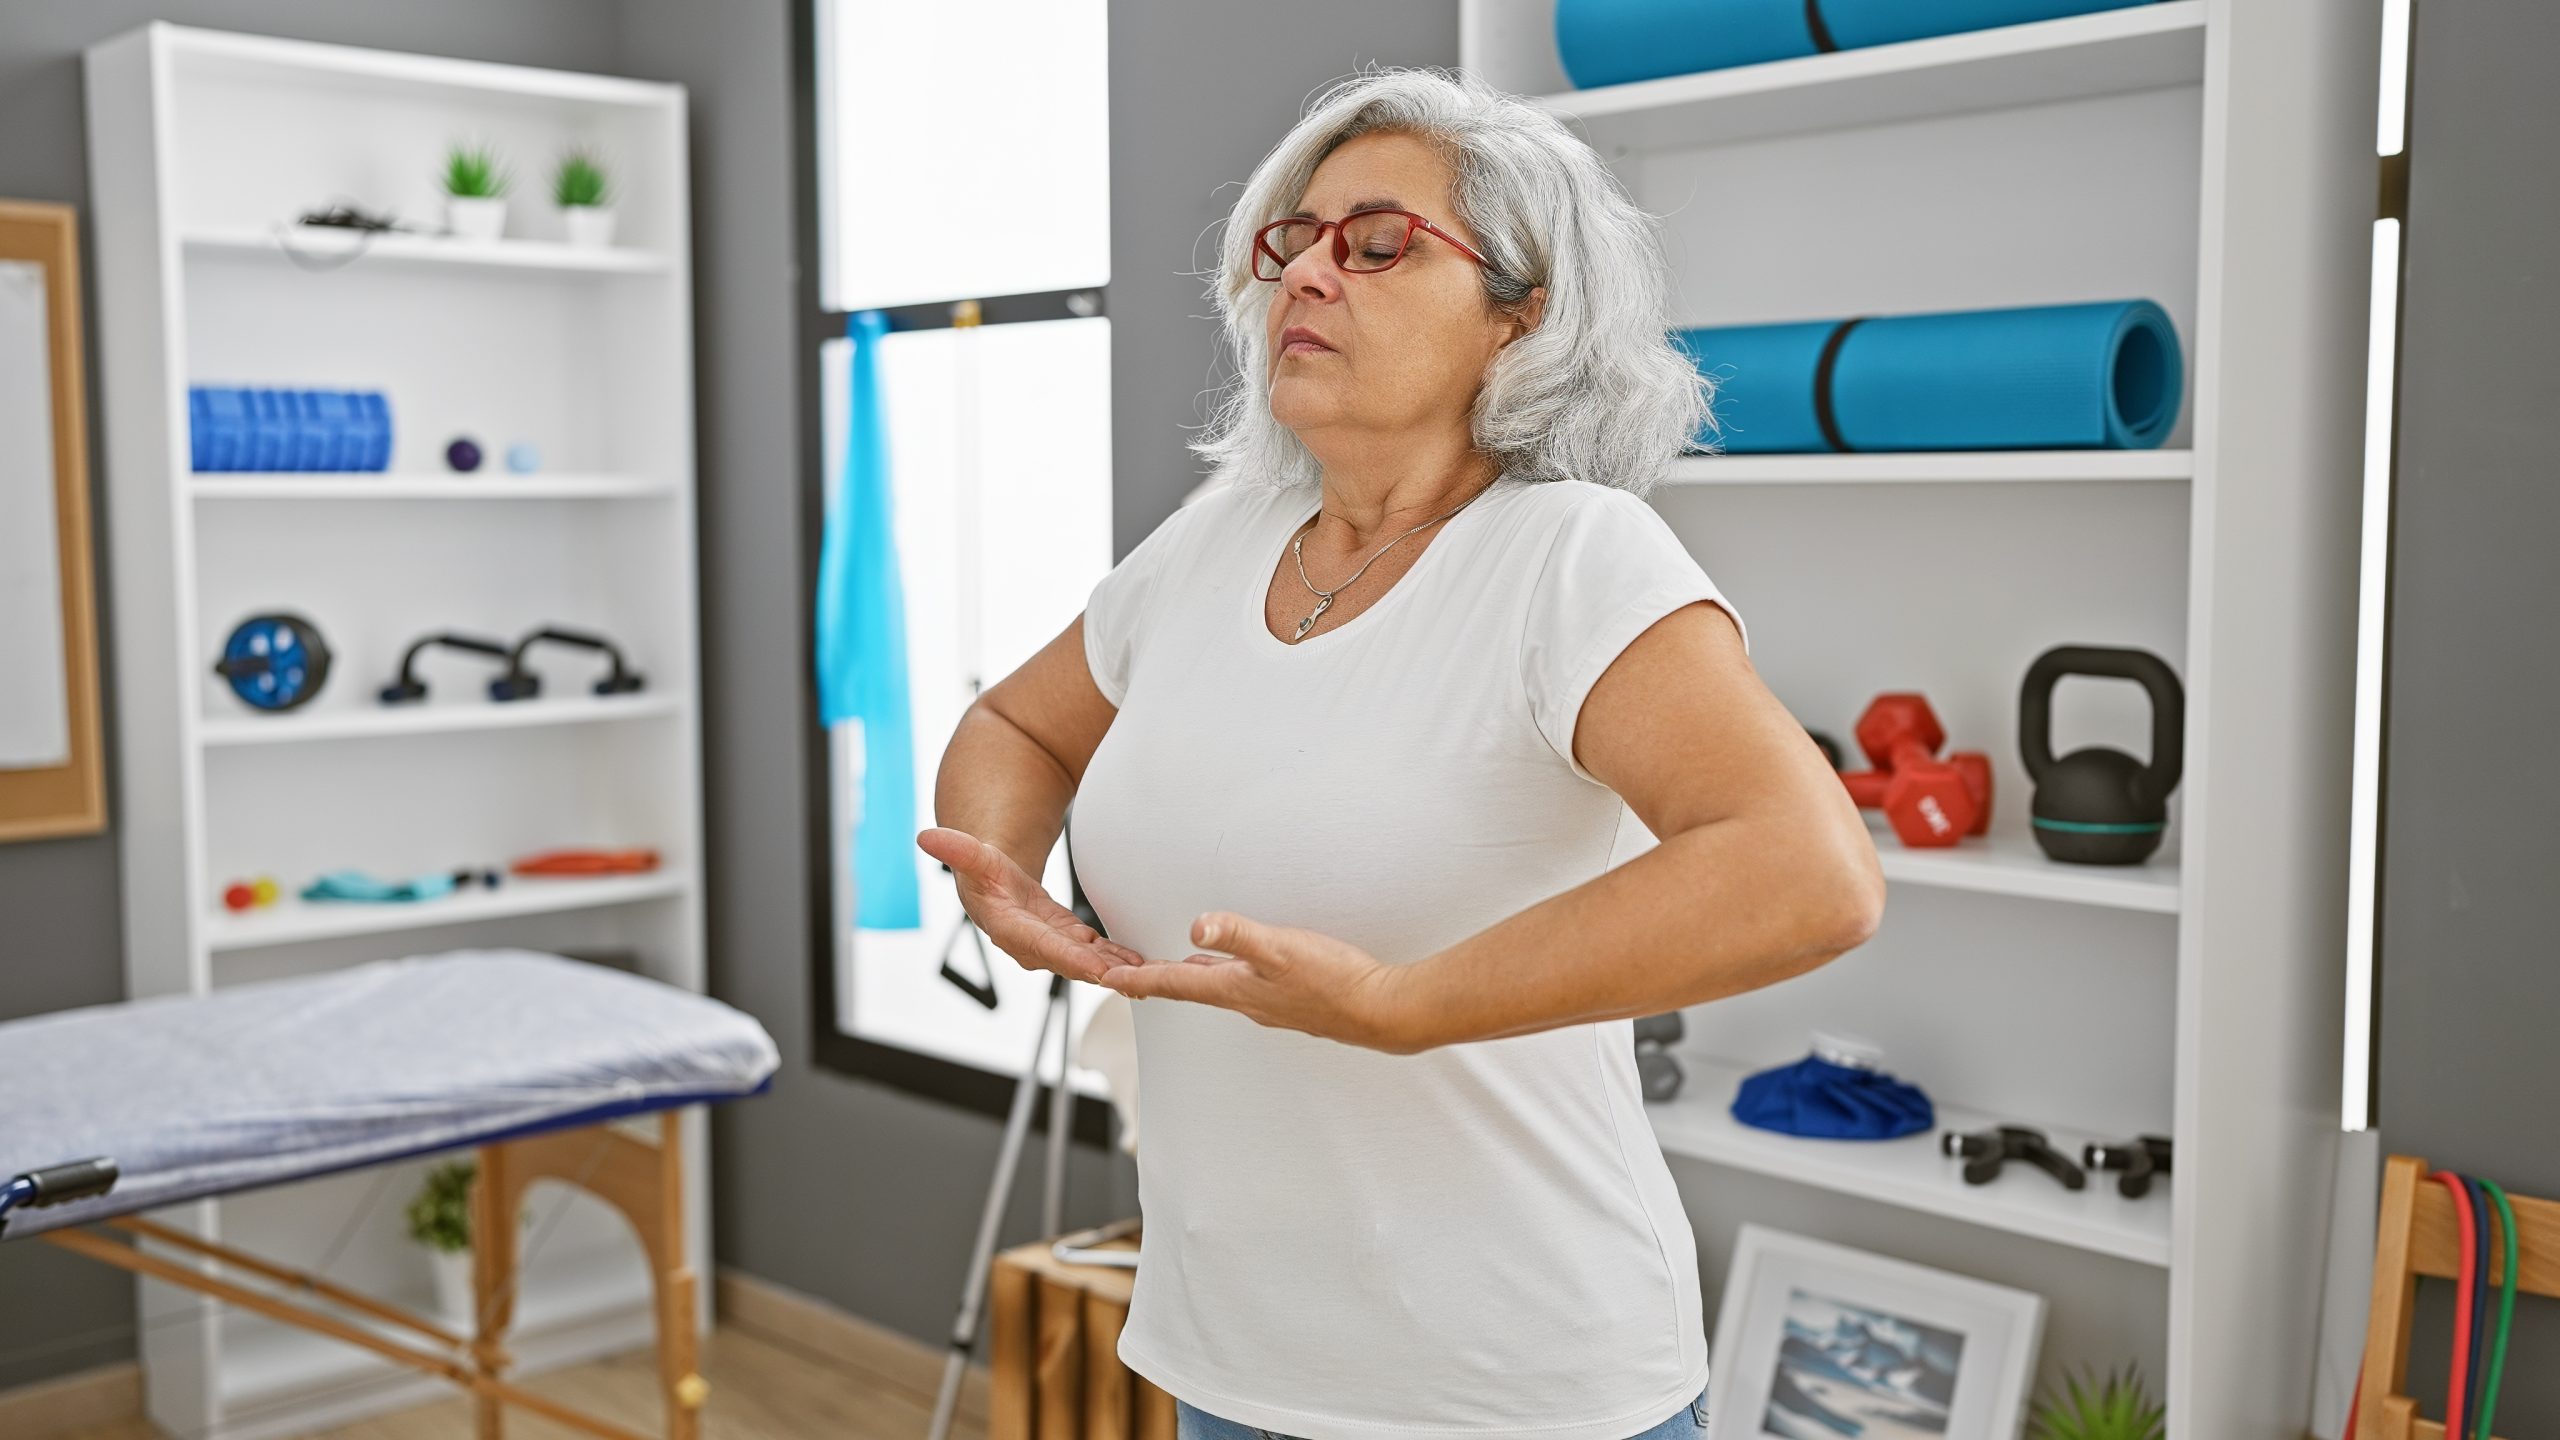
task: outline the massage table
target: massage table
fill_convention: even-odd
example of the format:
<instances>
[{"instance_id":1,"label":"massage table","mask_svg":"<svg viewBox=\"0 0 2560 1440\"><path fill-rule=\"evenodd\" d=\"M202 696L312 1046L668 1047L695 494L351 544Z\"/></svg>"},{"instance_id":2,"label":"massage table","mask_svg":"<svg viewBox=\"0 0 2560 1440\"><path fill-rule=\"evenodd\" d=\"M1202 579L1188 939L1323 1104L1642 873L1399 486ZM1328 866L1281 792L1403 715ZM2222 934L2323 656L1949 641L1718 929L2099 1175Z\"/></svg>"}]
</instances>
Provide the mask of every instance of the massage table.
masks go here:
<instances>
[{"instance_id":1,"label":"massage table","mask_svg":"<svg viewBox=\"0 0 2560 1440\"><path fill-rule=\"evenodd\" d=\"M473 1395L479 1440L496 1440L509 1404L608 1440L646 1438L512 1384L504 1348L518 1272L516 1215L529 1185L544 1178L587 1189L631 1223L652 1274L666 1440L696 1440L707 1387L696 1369L696 1279L684 1239L679 1108L762 1093L779 1064L774 1042L755 1020L717 1001L612 969L524 950L473 950L371 963L325 974L82 1009L0 1024L0 1241L40 1240L344 1342L453 1382ZM468 1336L397 1307L141 1216L146 1210L466 1147L479 1150L471 1213L476 1329Z\"/></svg>"}]
</instances>

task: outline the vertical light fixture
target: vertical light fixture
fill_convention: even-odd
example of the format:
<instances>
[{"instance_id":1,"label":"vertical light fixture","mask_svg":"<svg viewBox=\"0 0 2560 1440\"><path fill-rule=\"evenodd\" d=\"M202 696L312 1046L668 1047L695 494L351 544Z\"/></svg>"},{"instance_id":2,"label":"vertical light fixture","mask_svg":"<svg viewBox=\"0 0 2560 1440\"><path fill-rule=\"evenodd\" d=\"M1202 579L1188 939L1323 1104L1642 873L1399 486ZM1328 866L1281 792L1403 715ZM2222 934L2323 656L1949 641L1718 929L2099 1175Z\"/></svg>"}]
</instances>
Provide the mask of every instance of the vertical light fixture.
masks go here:
<instances>
[{"instance_id":1,"label":"vertical light fixture","mask_svg":"<svg viewBox=\"0 0 2560 1440\"><path fill-rule=\"evenodd\" d=\"M2353 725L2344 1032L2341 1103L2342 1128L2350 1132L2370 1129L2374 1116L2374 1016L2382 712L2384 701L2402 218L2406 191L2406 144L2410 0L2383 0L2376 138L2380 201L2373 232L2356 671Z\"/></svg>"}]
</instances>

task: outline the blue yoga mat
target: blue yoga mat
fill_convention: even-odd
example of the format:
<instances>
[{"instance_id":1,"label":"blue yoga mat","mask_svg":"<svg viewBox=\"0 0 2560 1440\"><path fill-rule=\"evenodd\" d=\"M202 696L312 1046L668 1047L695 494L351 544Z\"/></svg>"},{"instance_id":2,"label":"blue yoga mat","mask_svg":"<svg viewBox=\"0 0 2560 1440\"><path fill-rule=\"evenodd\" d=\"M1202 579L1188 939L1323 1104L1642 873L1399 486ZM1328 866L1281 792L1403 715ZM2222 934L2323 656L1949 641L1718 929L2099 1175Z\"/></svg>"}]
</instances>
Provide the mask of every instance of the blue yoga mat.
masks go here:
<instances>
[{"instance_id":1,"label":"blue yoga mat","mask_svg":"<svg viewBox=\"0 0 2560 1440\"><path fill-rule=\"evenodd\" d=\"M1573 86L1584 88L1805 56L1829 49L1849 49L2124 8L2151 0L1557 0L1554 28L1560 61Z\"/></svg>"},{"instance_id":2,"label":"blue yoga mat","mask_svg":"<svg viewBox=\"0 0 2560 1440\"><path fill-rule=\"evenodd\" d=\"M1675 331L1671 338L1720 386L1714 406L1717 427L1703 427L1693 443L1733 453L2081 448L2145 449L2160 446L2176 424L2185 379L2178 337L2164 310L2146 299L2109 302ZM1834 435L1821 425L1822 356L1838 334L1828 380Z\"/></svg>"}]
</instances>

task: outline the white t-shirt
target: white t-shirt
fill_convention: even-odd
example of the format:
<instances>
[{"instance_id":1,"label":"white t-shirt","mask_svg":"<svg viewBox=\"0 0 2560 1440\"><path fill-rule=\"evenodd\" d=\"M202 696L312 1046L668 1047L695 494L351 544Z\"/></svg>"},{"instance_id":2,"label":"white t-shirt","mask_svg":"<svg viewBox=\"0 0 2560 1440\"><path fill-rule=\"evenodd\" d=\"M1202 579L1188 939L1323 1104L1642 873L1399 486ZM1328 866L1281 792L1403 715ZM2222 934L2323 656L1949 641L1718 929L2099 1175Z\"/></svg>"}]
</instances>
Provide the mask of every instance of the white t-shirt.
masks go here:
<instances>
[{"instance_id":1,"label":"white t-shirt","mask_svg":"<svg viewBox=\"0 0 2560 1440\"><path fill-rule=\"evenodd\" d=\"M1119 1357L1168 1392L1224 1419L1313 1440L1444 1440L1452 1435L1622 1440L1668 1418L1704 1388L1708 1362L1692 1234L1642 1105L1629 1020L1589 1024L1396 1056L1255 1023L1215 1006L1162 999L1136 1002L1142 1257ZM1160 962L1191 954L1190 922L1209 908L1328 933L1393 964L1418 960L1609 869L1626 806L1569 758L1580 704L1602 671L1645 627L1688 602L1724 598L1650 504L1611 486L1503 478L1443 525L1409 570L1364 611L1293 646L1264 627L1263 597L1291 532L1318 509L1317 488L1228 487L1178 510L1094 587L1083 621L1088 665L1118 712L1081 781L1070 836L1081 885L1113 938Z\"/></svg>"}]
</instances>

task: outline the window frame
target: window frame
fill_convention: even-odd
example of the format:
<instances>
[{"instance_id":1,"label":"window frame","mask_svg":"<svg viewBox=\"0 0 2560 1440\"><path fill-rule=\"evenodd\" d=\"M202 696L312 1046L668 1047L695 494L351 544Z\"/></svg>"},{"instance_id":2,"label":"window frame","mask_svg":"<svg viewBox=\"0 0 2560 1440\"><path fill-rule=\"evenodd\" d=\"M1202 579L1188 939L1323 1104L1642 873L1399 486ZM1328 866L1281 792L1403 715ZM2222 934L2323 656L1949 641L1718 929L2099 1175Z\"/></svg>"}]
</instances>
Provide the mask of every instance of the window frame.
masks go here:
<instances>
[{"instance_id":1,"label":"window frame","mask_svg":"<svg viewBox=\"0 0 2560 1440\"><path fill-rule=\"evenodd\" d=\"M829 204L823 124L826 103L819 7L831 0L799 0L792 6L792 49L795 213L799 599L795 637L804 773L821 781L805 813L803 845L807 866L811 1054L815 1066L997 1118L1006 1114L1019 1079L929 1053L850 1034L838 1028L831 737L820 721L814 664L814 615L829 482L825 472L823 346L846 335L850 311L829 309L822 283L831 261L825 244ZM1077 289L881 306L892 331L949 327L970 300L982 325L1107 316L1107 285ZM1111 1144L1111 1109L1108 1102L1077 1092L1070 1129L1074 1139L1105 1148ZM1034 1129L1046 1130L1049 1106L1035 1106Z\"/></svg>"}]
</instances>

